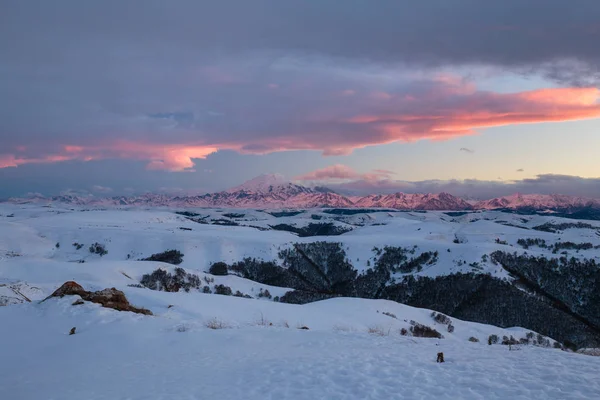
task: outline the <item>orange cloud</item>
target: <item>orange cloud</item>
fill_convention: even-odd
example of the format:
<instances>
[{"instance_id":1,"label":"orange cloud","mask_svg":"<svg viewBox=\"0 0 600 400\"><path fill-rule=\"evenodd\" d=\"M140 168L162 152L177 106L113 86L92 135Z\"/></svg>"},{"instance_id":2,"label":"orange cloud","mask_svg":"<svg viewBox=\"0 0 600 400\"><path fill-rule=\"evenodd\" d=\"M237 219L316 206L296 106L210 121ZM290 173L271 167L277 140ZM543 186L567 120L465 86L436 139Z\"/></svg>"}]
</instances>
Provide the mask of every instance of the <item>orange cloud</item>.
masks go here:
<instances>
[{"instance_id":1,"label":"orange cloud","mask_svg":"<svg viewBox=\"0 0 600 400\"><path fill-rule=\"evenodd\" d=\"M409 112L357 115L346 120L351 124L367 126L384 134L381 143L397 141L410 141L426 139L439 140L473 134L478 129L511 125L550 122L559 122L600 118L600 105L598 101L600 90L596 88L559 88L555 89L544 89L512 94L500 94L489 92L475 92L470 95L460 95L455 101L451 101L443 108L421 101L422 113ZM402 110L401 104L398 104L398 109ZM469 88L464 91L470 93Z\"/></svg>"}]
</instances>

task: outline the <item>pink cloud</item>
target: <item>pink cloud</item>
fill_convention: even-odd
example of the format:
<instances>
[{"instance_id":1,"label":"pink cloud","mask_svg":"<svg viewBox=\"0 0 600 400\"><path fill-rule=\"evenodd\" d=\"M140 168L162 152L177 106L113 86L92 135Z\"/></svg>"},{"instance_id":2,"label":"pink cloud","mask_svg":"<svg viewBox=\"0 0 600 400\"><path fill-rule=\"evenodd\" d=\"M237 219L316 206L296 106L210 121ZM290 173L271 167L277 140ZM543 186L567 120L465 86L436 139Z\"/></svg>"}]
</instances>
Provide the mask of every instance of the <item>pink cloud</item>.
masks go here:
<instances>
[{"instance_id":1,"label":"pink cloud","mask_svg":"<svg viewBox=\"0 0 600 400\"><path fill-rule=\"evenodd\" d=\"M114 158L132 159L148 161L147 170L164 170L176 172L191 171L194 166L194 159L204 158L217 151L216 147L192 145L170 145L128 142L124 140L103 145L77 146L64 146L62 154L53 154L38 158L18 157L10 154L0 155L0 168L15 167L26 164L41 164L75 160L86 161Z\"/></svg>"},{"instance_id":2,"label":"pink cloud","mask_svg":"<svg viewBox=\"0 0 600 400\"><path fill-rule=\"evenodd\" d=\"M391 171L379 169L376 169L368 173L360 173L348 166L341 164L336 164L301 175L294 179L298 181L322 181L345 180L356 180L377 181L390 178L395 173Z\"/></svg>"},{"instance_id":3,"label":"pink cloud","mask_svg":"<svg viewBox=\"0 0 600 400\"><path fill-rule=\"evenodd\" d=\"M115 158L145 161L148 170L193 171L196 159L201 159L219 150L233 150L241 153L260 154L293 150L319 150L325 155L346 155L358 148L395 142L412 142L420 140L445 140L467 135L472 135L483 129L508 125L569 121L600 118L599 88L553 88L514 93L499 93L478 90L474 84L452 75L439 75L428 81L415 82L398 92L363 90L346 94L341 102L339 87L327 93L317 91L318 87L301 85L291 89L282 87L278 89L285 97L271 94L265 98L278 103L244 102L233 106L222 113L225 117L197 118L207 124L200 129L191 124L182 128L164 125L164 121L146 118L144 123L153 124L136 129L164 129L140 141L109 138L99 144L92 135L82 135L80 140L60 143L60 139L55 139L59 147L40 145L36 148L19 142L0 156L0 168L16 167L20 165L51 163L73 160L86 161ZM341 176L352 174L346 167L340 165L329 167L328 174ZM298 107L284 102L301 99ZM208 69L217 78L219 71ZM173 137L172 142L165 142L164 137ZM224 76L221 82L229 82ZM129 135L125 131L121 137Z\"/></svg>"}]
</instances>

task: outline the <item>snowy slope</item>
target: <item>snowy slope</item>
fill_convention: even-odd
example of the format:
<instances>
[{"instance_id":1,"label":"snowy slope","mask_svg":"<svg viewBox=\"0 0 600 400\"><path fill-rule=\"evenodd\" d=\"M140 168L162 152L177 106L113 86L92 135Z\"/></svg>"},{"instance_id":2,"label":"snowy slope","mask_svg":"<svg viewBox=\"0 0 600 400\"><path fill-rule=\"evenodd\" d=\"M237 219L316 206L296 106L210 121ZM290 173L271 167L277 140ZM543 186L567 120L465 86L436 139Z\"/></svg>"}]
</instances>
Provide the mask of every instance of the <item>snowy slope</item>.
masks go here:
<instances>
[{"instance_id":1,"label":"snowy slope","mask_svg":"<svg viewBox=\"0 0 600 400\"><path fill-rule=\"evenodd\" d=\"M591 399L600 395L600 383L595 378L600 358L532 346L518 346L512 351L501 345L488 346L485 340L489 334L523 336L525 331L518 328L508 330L454 320L455 333L443 331L444 325L434 323L428 311L381 300L337 299L298 306L266 301L196 293L165 293L116 285L124 290L133 304L150 308L155 316L145 316L101 308L96 304L72 305L73 297L0 308L0 343L10 343L0 362L0 382L5 397L13 399L156 399L179 398L262 399L374 399L389 398L506 399ZM399 328L409 326L410 319L427 324L443 332L444 339L426 339L399 335ZM444 352L446 363L435 364L437 352ZM215 330L206 327L215 321L224 328ZM77 327L76 335L67 336L71 327ZM468 337L477 337L480 343L469 342ZM383 312L394 314L398 319L388 316Z\"/></svg>"},{"instance_id":2,"label":"snowy slope","mask_svg":"<svg viewBox=\"0 0 600 400\"><path fill-rule=\"evenodd\" d=\"M506 271L481 259L495 249L525 252L516 242L521 237L545 238L548 243L567 240L600 244L597 228L565 229L557 233L535 231L530 227L569 220L544 216L523 216L490 211L452 216L441 212L398 212L382 210L350 215L331 214L319 209L280 214L257 210L195 209L205 223L198 223L172 209L97 209L1 204L0 209L0 296L8 305L0 308L0 343L5 343L0 361L0 386L7 399L150 399L185 398L258 399L372 399L391 398L506 399L583 399L600 397L600 384L596 378L600 358L530 345L517 346L511 352L507 346L486 344L489 335L524 337L530 331L519 327L506 329L451 318L454 331L432 319L431 310L415 308L385 300L338 298L302 305L280 303L258 296L267 289L272 296L281 296L290 289L265 285L235 276L212 276L205 272L213 261L235 262L247 256L275 260L280 249L289 248L293 243L323 240L341 242L351 263L359 270L367 270L375 246L417 246L420 251L439 251L439 260L416 274L434 276L473 269L468 263L478 262L482 271L504 278ZM163 263L134 260L169 249L178 249L185 255L181 267L199 276L205 286L225 285L252 298L204 294L199 291L169 293L134 287L144 275L160 267L173 272L174 267ZM73 307L74 296L38 303L67 280L74 280L90 291L113 287L123 291L134 306L151 309L154 317L115 311L90 303ZM341 236L303 237L269 228L279 223L303 227L315 222L328 222L353 229ZM432 327L444 335L444 339L427 339L401 335L402 328L410 332L411 321ZM599 257L599 249L569 251L570 257ZM91 254L87 247L96 242L106 245L107 255ZM231 220L239 226L211 225L211 221ZM444 352L447 363L435 364L436 353ZM529 254L547 254L547 249L529 248ZM72 326L78 329L74 336L67 335Z\"/></svg>"}]
</instances>

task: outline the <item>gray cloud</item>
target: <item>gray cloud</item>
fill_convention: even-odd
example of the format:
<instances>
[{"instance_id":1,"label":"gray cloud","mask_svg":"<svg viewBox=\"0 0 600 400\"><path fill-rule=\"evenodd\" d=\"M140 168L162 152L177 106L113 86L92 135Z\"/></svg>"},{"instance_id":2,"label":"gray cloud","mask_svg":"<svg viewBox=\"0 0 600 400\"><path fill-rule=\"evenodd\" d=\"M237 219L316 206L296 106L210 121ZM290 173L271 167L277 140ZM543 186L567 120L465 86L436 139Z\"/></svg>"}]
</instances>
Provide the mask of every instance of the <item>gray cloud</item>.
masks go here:
<instances>
[{"instance_id":1,"label":"gray cloud","mask_svg":"<svg viewBox=\"0 0 600 400\"><path fill-rule=\"evenodd\" d=\"M524 172L524 169L520 168L515 171L517 172Z\"/></svg>"},{"instance_id":2,"label":"gray cloud","mask_svg":"<svg viewBox=\"0 0 600 400\"><path fill-rule=\"evenodd\" d=\"M63 58L73 54L76 68L87 60L76 60L74 51L93 57L92 61L108 61L106 57L121 58L159 59L186 63L200 54L207 59L239 52L273 50L283 53L293 52L388 62L401 61L436 64L488 63L493 65L516 66L536 65L557 60L577 60L585 64L598 66L600 59L596 44L599 38L600 3L594 0L580 0L575 4L568 4L563 0L509 0L498 2L471 0L433 0L421 2L391 0L369 1L356 1L341 7L339 1L329 0L310 2L299 0L228 0L163 2L158 0L83 2L75 0L52 1L4 1L1 24L4 33L19 34L19 46L12 45L13 35L2 34L2 46L10 48L10 55L29 61L47 61L48 57ZM143 69L138 72L152 77L152 69Z\"/></svg>"},{"instance_id":3,"label":"gray cloud","mask_svg":"<svg viewBox=\"0 0 600 400\"><path fill-rule=\"evenodd\" d=\"M464 152L471 154L473 154L475 151L472 149L467 148L463 147L458 150Z\"/></svg>"}]
</instances>

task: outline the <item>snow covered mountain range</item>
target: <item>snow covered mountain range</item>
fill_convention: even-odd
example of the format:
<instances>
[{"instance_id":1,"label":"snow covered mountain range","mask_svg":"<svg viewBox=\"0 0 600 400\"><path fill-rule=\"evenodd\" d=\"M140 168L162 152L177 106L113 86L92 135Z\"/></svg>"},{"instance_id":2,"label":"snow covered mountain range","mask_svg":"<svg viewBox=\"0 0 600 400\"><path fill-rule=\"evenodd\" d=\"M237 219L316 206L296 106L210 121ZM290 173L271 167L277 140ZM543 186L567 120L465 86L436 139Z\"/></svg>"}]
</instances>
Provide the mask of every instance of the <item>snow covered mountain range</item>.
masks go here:
<instances>
[{"instance_id":1,"label":"snow covered mountain range","mask_svg":"<svg viewBox=\"0 0 600 400\"><path fill-rule=\"evenodd\" d=\"M311 188L285 180L283 176L276 174L265 174L257 177L229 190L201 195L180 196L148 193L143 195L106 197L64 195L48 197L14 198L8 201L15 203L36 203L53 202L77 205L114 206L177 207L282 208L308 208L327 207L350 208L387 208L403 210L448 210L452 211L473 210L509 209L514 210L526 209L542 211L547 210L574 211L584 209L600 209L600 200L562 195L518 194L479 201L469 201L447 193L427 194L415 194L397 193L384 195L380 194L373 194L361 197L348 197L323 187Z\"/></svg>"}]
</instances>

